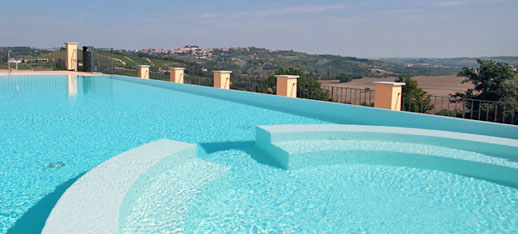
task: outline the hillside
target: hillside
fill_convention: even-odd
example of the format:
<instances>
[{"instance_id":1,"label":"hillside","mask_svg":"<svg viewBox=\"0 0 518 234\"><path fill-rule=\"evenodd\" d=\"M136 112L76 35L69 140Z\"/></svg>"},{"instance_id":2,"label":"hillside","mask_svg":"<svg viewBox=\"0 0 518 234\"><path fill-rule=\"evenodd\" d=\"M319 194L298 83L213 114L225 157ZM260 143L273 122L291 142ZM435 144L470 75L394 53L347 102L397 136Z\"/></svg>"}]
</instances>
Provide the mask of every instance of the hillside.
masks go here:
<instances>
[{"instance_id":1,"label":"hillside","mask_svg":"<svg viewBox=\"0 0 518 234\"><path fill-rule=\"evenodd\" d=\"M388 77L400 75L412 76L423 75L449 75L454 74L459 70L455 68L441 68L421 66L407 67L404 64L390 61L339 56L333 55L316 55L292 51L277 51L253 47L249 48L213 49L210 57L203 57L193 54L159 54L139 53L124 51L117 51L121 56L131 58L135 57L144 58L175 61L185 63L187 68L186 71L193 75L204 76L210 76L212 70L233 70L233 77L239 77L243 79L264 77L272 74L280 68L296 67L306 72L308 76L320 79L338 79L344 82L363 77ZM166 69L166 68L156 64L155 70L159 68ZM146 65L151 63L143 61Z\"/></svg>"},{"instance_id":2,"label":"hillside","mask_svg":"<svg viewBox=\"0 0 518 234\"><path fill-rule=\"evenodd\" d=\"M476 58L458 58L444 59L422 58L400 58L368 59L330 55L322 55L310 54L292 51L281 51L250 47L249 48L212 49L209 56L201 56L195 53L174 54L170 53L146 53L121 50L112 51L96 49L96 59L102 68L112 70L117 74L132 75L136 74L136 65L151 65L152 78L165 79L168 67L186 67L186 76L195 77L212 77L212 70L232 70L234 79L254 79L270 75L280 68L296 67L305 72L310 77L325 80L338 80L345 82L363 77L384 78L401 75L410 76L431 76L454 75L464 66L472 67L476 66ZM64 69L65 52L63 48L51 50L39 49L31 49L27 47L0 47L0 69L6 69L7 50L11 49L18 58L29 58L19 65L19 69L48 70L60 70ZM482 59L490 59L507 62L513 65L518 65L518 57L486 57ZM80 63L82 56L81 49L77 57Z\"/></svg>"},{"instance_id":3,"label":"hillside","mask_svg":"<svg viewBox=\"0 0 518 234\"><path fill-rule=\"evenodd\" d=\"M461 57L463 58L385 58L382 60L405 64L409 65L410 64L421 66L432 67L448 67L452 68L473 67L478 67L478 63L476 61L477 58ZM500 56L498 57L481 57L481 59L486 60L493 60L507 63L511 65L518 66L518 56Z\"/></svg>"}]
</instances>

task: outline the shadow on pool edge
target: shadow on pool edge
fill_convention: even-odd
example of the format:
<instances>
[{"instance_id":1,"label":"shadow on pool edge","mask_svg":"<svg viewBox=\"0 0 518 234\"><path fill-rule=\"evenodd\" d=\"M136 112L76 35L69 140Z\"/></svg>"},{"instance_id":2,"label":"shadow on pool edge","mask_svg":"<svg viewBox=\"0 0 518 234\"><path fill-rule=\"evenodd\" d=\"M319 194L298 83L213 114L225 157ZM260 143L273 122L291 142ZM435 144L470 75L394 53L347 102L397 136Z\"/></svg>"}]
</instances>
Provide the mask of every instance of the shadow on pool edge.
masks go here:
<instances>
[{"instance_id":1,"label":"shadow on pool edge","mask_svg":"<svg viewBox=\"0 0 518 234\"><path fill-rule=\"evenodd\" d=\"M56 187L54 191L43 198L35 205L31 207L28 211L24 213L22 217L17 220L13 227L9 228L6 234L20 234L41 233L47 219L50 214L51 210L53 209L57 202L66 190L85 173L83 173L63 183Z\"/></svg>"},{"instance_id":2,"label":"shadow on pool edge","mask_svg":"<svg viewBox=\"0 0 518 234\"><path fill-rule=\"evenodd\" d=\"M280 164L267 155L267 153L256 147L256 141L229 141L227 142L223 142L201 143L199 144L200 146L198 150L198 155L201 159L205 159L208 155L220 151L233 150L237 150L242 151L248 154L253 159L259 163L270 166L275 168L284 169L281 164Z\"/></svg>"}]
</instances>

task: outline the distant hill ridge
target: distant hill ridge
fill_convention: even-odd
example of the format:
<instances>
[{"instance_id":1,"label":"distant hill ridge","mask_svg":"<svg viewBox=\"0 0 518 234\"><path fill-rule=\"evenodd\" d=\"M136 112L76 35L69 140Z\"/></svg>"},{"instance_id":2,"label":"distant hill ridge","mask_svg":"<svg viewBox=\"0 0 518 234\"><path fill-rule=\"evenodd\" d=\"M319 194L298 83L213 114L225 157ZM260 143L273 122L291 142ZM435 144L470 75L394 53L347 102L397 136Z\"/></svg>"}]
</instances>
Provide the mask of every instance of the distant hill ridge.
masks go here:
<instances>
[{"instance_id":1,"label":"distant hill ridge","mask_svg":"<svg viewBox=\"0 0 518 234\"><path fill-rule=\"evenodd\" d=\"M476 61L477 58L467 57L461 57L457 58L383 58L383 60L406 64L407 66L411 64L415 65L426 66L438 66L455 68L470 67L478 67L478 63ZM492 60L507 63L514 66L518 66L518 56L486 56L484 57L480 57L480 59L487 60Z\"/></svg>"},{"instance_id":2,"label":"distant hill ridge","mask_svg":"<svg viewBox=\"0 0 518 234\"><path fill-rule=\"evenodd\" d=\"M455 74L463 67L477 67L476 58L393 58L371 59L324 54L320 55L293 51L274 50L252 47L244 48L212 49L210 56L203 56L193 53L176 54L166 53L147 53L124 50L115 50L113 54L113 64L116 72L134 69L137 64L150 64L152 71L163 72L167 70L169 66L186 66L186 73L196 76L207 77L212 76L211 70L234 70L233 77L245 79L265 77L272 74L280 68L295 67L307 73L308 76L318 79L338 79L344 82L364 77L388 77L401 75L408 76L416 76L420 75L429 76L450 75ZM40 49L29 49L29 47L0 47L0 65L5 64L8 49L14 50L18 57L30 55L42 58L56 56L60 51ZM483 59L489 59L506 62L513 65L518 66L518 57L503 57L483 57ZM123 74L130 74L130 71Z\"/></svg>"}]
</instances>

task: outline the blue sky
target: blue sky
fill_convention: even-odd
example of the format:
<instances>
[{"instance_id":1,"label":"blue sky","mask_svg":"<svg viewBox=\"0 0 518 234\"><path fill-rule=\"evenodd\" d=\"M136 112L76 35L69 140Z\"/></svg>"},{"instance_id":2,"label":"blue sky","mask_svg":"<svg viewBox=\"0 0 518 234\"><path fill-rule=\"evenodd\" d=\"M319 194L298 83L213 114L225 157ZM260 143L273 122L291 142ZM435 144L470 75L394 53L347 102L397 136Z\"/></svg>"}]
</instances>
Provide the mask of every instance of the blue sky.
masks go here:
<instances>
[{"instance_id":1,"label":"blue sky","mask_svg":"<svg viewBox=\"0 0 518 234\"><path fill-rule=\"evenodd\" d=\"M518 56L518 0L355 0L347 1L325 0L272 0L252 1L222 0L160 1L156 0L138 1L131 0L121 1L98 0L80 1L65 1L61 0L47 1L34 0L16 1L4 1L0 10L0 46L27 45L38 47L59 47L66 41L76 41L83 45L132 49L147 48L175 48L190 44L196 44L206 48L221 47L254 46L275 49L290 49L311 53L323 53L362 57L446 57L507 55Z\"/></svg>"}]
</instances>

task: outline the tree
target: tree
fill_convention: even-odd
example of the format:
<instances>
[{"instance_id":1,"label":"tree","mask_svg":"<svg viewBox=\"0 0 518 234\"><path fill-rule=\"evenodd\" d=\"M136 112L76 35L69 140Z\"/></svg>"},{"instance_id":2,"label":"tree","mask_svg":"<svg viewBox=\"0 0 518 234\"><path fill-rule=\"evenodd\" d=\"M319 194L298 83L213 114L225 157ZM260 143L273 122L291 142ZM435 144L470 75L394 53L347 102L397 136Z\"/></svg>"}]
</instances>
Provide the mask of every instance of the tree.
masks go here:
<instances>
[{"instance_id":1,"label":"tree","mask_svg":"<svg viewBox=\"0 0 518 234\"><path fill-rule=\"evenodd\" d=\"M458 73L457 77L465 77L463 83L471 82L474 86L474 88L467 89L465 93L457 93L451 96L454 98L461 98L463 104L467 112L462 116L471 118L489 121L507 122L514 123L518 122L518 118L515 114L518 110L518 83L517 72L511 69L510 65L506 63L489 60L485 60L477 59L479 66L478 68L471 68L465 67ZM475 100L465 100L467 99L477 99Z\"/></svg>"},{"instance_id":2,"label":"tree","mask_svg":"<svg viewBox=\"0 0 518 234\"><path fill-rule=\"evenodd\" d=\"M456 93L453 97L476 99L492 101L503 101L514 102L518 101L518 83L515 78L516 72L512 70L509 64L490 60L485 60L477 59L477 61L480 66L477 68L471 68L465 67L458 73L457 77L466 77L461 83L466 83L471 82L474 86L474 88L467 89L465 93Z\"/></svg>"},{"instance_id":3,"label":"tree","mask_svg":"<svg viewBox=\"0 0 518 234\"><path fill-rule=\"evenodd\" d=\"M262 80L262 84L261 84L263 88L260 92L271 93L276 93L276 79L275 75L298 75L299 77L297 84L297 97L320 100L331 101L332 99L328 91L322 88L320 83L316 79L307 77L305 73L300 70L292 67L287 69L282 68L276 71L274 75L271 75Z\"/></svg>"},{"instance_id":4,"label":"tree","mask_svg":"<svg viewBox=\"0 0 518 234\"><path fill-rule=\"evenodd\" d=\"M402 87L402 109L406 111L419 112L423 113L434 108L434 107L431 103L431 95L427 94L427 92L422 89L418 87L418 83L410 77L398 76L400 77L394 81L397 82L402 82L407 84Z\"/></svg>"}]
</instances>

